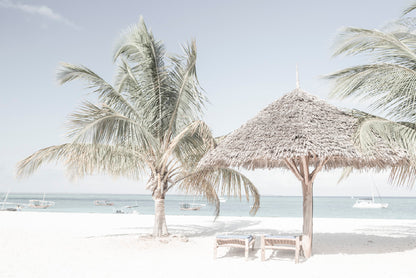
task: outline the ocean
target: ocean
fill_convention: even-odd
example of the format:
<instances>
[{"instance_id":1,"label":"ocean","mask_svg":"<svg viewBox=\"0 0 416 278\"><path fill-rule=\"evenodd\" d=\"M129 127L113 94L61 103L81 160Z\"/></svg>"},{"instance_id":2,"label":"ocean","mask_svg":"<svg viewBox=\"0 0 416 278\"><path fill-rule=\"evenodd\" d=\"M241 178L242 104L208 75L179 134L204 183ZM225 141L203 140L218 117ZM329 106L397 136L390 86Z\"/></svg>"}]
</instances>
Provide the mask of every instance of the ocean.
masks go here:
<instances>
[{"instance_id":1,"label":"ocean","mask_svg":"<svg viewBox=\"0 0 416 278\"><path fill-rule=\"evenodd\" d=\"M43 209L39 209L24 207L21 211L56 212L99 213L115 213L119 211L127 213L134 211L141 214L154 214L154 204L150 195L119 194L46 194L45 200L55 202L54 206ZM314 197L314 217L325 218L357 218L380 219L416 219L416 198L412 197L383 197L381 200L376 197L376 201L378 201L389 204L388 208L380 209L358 209L352 207L357 198L345 197ZM302 217L302 197L298 196L262 196L260 200L261 204L256 216L259 217ZM165 203L166 211L166 215L196 215L213 216L215 210L213 206L206 203L203 199L196 197L180 195L167 195ZM221 203L221 209L220 216L250 216L249 211L252 204L243 197L241 201L235 197L225 198L225 202ZM25 204L29 203L29 200L43 198L43 194L32 194L10 193L6 202ZM193 211L185 211L180 209L181 203L190 203L207 204L199 210ZM105 200L114 204L110 206L98 206L94 204L98 200ZM135 206L131 208L125 208L128 206ZM1 196L5 196L5 192Z\"/></svg>"}]
</instances>

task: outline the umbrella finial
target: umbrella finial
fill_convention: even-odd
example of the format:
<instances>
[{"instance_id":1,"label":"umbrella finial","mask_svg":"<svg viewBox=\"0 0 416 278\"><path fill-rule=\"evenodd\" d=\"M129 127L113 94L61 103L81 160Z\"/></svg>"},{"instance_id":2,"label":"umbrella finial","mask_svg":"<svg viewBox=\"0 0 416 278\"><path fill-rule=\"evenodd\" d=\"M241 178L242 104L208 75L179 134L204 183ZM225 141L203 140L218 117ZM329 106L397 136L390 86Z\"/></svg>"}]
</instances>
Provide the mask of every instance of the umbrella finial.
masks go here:
<instances>
[{"instance_id":1,"label":"umbrella finial","mask_svg":"<svg viewBox=\"0 0 416 278\"><path fill-rule=\"evenodd\" d=\"M296 88L299 89L300 89L299 78L298 66L296 63Z\"/></svg>"}]
</instances>

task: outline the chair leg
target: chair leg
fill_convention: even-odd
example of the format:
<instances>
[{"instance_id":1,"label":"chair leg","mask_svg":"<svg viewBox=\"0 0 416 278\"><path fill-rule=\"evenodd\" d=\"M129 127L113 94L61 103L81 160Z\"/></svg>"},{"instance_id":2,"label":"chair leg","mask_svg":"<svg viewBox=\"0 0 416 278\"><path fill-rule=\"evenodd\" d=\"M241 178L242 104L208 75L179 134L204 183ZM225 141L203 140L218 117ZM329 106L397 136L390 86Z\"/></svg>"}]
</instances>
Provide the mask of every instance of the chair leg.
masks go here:
<instances>
[{"instance_id":1,"label":"chair leg","mask_svg":"<svg viewBox=\"0 0 416 278\"><path fill-rule=\"evenodd\" d=\"M265 261L265 240L263 234L261 237L261 261Z\"/></svg>"},{"instance_id":2,"label":"chair leg","mask_svg":"<svg viewBox=\"0 0 416 278\"><path fill-rule=\"evenodd\" d=\"M248 260L249 247L249 243L247 238L245 241L245 259Z\"/></svg>"},{"instance_id":3,"label":"chair leg","mask_svg":"<svg viewBox=\"0 0 416 278\"><path fill-rule=\"evenodd\" d=\"M296 264L299 263L299 258L300 246L300 242L299 237L296 237L296 242L295 257L295 262Z\"/></svg>"}]
</instances>

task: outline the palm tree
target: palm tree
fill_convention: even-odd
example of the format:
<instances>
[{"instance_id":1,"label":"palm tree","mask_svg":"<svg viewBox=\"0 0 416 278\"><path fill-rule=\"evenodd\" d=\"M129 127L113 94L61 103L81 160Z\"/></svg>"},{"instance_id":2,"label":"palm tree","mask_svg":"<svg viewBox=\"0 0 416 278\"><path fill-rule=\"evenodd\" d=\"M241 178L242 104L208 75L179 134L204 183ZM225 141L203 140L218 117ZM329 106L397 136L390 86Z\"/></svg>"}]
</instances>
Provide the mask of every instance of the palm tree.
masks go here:
<instances>
[{"instance_id":1,"label":"palm tree","mask_svg":"<svg viewBox=\"0 0 416 278\"><path fill-rule=\"evenodd\" d=\"M359 124L356 136L356 143L364 152L372 149L377 141L382 140L394 148L402 149L410 154L412 164L393 168L391 172L390 179L393 183L413 185L416 177L416 60L416 25L413 18L403 18L386 26L383 30L347 27L341 31L335 41L333 56L362 54L371 57L371 63L354 66L333 73L325 77L335 82L330 95L341 98L352 97L372 101L371 109L385 114L390 120L355 110L355 114L359 119ZM416 3L403 11L403 15L407 14L416 8Z\"/></svg>"},{"instance_id":2,"label":"palm tree","mask_svg":"<svg viewBox=\"0 0 416 278\"><path fill-rule=\"evenodd\" d=\"M26 176L34 172L41 164L52 161L62 161L71 177L80 177L96 173L101 173L117 176L123 176L138 180L148 177L147 188L151 191L155 204L154 236L168 235L165 217L165 195L174 186L185 192L203 195L211 203L215 204L217 217L219 213L219 201L216 191L240 196L243 189L248 200L250 194L254 196L253 214L259 207L259 195L257 190L248 178L233 169L219 168L197 168L198 162L207 151L214 147L216 143L208 127L201 119L203 107L206 99L198 83L196 72L196 46L194 41L183 47L184 55L168 57L162 43L156 40L141 18L138 24L127 29L122 35L115 50L114 59L118 66L114 86L109 84L91 70L83 66L63 64L58 74L58 79L61 84L77 79L84 80L97 96L99 104L84 101L79 110L70 116L69 135L70 143L41 149L19 163L17 176Z\"/></svg>"}]
</instances>

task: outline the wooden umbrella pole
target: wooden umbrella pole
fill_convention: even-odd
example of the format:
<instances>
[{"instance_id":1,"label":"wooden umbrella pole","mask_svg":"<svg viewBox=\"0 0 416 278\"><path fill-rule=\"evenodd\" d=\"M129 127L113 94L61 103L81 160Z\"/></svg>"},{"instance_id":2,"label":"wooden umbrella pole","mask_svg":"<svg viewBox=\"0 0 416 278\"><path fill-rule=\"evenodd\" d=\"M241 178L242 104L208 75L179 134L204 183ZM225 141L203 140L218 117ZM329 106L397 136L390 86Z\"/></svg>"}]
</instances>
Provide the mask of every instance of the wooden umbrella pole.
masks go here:
<instances>
[{"instance_id":1,"label":"wooden umbrella pole","mask_svg":"<svg viewBox=\"0 0 416 278\"><path fill-rule=\"evenodd\" d=\"M318 172L322 170L323 167L329 158L321 159L317 164L314 170L310 174L309 169L309 156L304 156L297 159L294 158L290 159L285 159L285 162L288 167L295 175L301 182L302 186L303 200L303 228L302 247L306 258L309 258L312 254L313 225L313 183L316 177Z\"/></svg>"},{"instance_id":2,"label":"wooden umbrella pole","mask_svg":"<svg viewBox=\"0 0 416 278\"><path fill-rule=\"evenodd\" d=\"M305 257L308 258L311 256L312 244L313 220L313 212L312 181L311 177L309 173L308 161L306 157L297 158L285 159L285 162L288 167L295 175L301 182L302 186L303 200L303 227L302 246L304 253Z\"/></svg>"},{"instance_id":3,"label":"wooden umbrella pole","mask_svg":"<svg viewBox=\"0 0 416 278\"><path fill-rule=\"evenodd\" d=\"M303 199L303 228L302 247L306 258L311 257L312 253L313 231L313 183L319 171L321 171L323 167L329 159L328 157L320 160L319 161L315 169L309 174L309 157L302 157L301 160L303 175L305 178L303 183L302 181Z\"/></svg>"},{"instance_id":4,"label":"wooden umbrella pole","mask_svg":"<svg viewBox=\"0 0 416 278\"><path fill-rule=\"evenodd\" d=\"M313 224L313 183L312 178L309 172L309 158L304 156L300 158L300 163L301 173L304 178L302 182L303 202L303 229L302 246L304 253L305 257L308 258L312 255L312 246Z\"/></svg>"}]
</instances>

